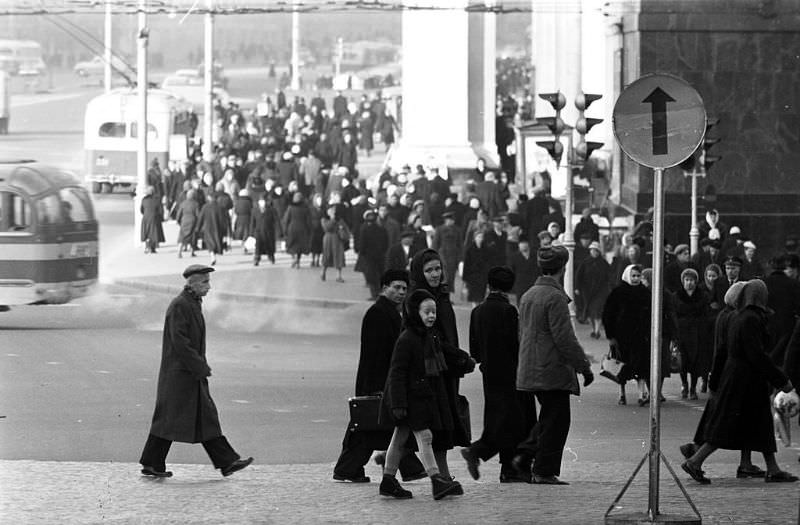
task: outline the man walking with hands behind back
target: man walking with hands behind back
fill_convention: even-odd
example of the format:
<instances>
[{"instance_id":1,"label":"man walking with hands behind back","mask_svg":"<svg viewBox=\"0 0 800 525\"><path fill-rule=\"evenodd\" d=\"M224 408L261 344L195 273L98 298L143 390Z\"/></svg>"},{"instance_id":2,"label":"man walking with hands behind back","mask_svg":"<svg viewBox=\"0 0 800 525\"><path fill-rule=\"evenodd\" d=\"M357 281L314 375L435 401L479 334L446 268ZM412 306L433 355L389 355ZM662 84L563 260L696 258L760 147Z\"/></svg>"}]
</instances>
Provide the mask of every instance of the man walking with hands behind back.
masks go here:
<instances>
[{"instance_id":1,"label":"man walking with hands behind back","mask_svg":"<svg viewBox=\"0 0 800 525\"><path fill-rule=\"evenodd\" d=\"M537 259L542 274L520 300L520 339L519 362L517 374L517 390L534 392L541 407L538 423L531 432L537 433L528 440L537 442L533 467L533 483L563 485L567 483L558 479L563 452L570 425L570 394L579 395L580 391L576 373L583 374L585 387L594 380L589 361L576 337L570 319L568 304L570 300L559 281L569 258L567 250L561 246L539 248Z\"/></svg>"},{"instance_id":2,"label":"man walking with hands behind back","mask_svg":"<svg viewBox=\"0 0 800 525\"><path fill-rule=\"evenodd\" d=\"M157 477L171 477L173 472L166 471L165 461L172 442L201 443L210 457L215 468L220 469L223 476L228 476L252 464L253 458L241 459L222 434L217 409L209 393L208 378L212 374L205 357L205 324L201 307L202 299L210 289L210 274L215 269L204 265L189 265L182 274L187 281L181 294L174 298L167 309L163 335L161 367L159 372L156 403L149 436L141 456L142 474Z\"/></svg>"}]
</instances>

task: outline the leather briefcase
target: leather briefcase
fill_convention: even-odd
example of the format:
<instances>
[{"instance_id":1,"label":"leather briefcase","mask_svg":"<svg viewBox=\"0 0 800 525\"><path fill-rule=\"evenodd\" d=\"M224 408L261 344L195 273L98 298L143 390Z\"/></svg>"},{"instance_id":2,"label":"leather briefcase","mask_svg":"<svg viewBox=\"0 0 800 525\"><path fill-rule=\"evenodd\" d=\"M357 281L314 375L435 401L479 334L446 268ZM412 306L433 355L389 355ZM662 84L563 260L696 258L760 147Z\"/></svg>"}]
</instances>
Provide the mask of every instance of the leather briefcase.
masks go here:
<instances>
[{"instance_id":1,"label":"leather briefcase","mask_svg":"<svg viewBox=\"0 0 800 525\"><path fill-rule=\"evenodd\" d=\"M378 395L373 395L369 396L361 396L348 398L348 402L350 417L348 428L351 431L392 431L395 425L393 420L388 413L383 407L382 396Z\"/></svg>"}]
</instances>

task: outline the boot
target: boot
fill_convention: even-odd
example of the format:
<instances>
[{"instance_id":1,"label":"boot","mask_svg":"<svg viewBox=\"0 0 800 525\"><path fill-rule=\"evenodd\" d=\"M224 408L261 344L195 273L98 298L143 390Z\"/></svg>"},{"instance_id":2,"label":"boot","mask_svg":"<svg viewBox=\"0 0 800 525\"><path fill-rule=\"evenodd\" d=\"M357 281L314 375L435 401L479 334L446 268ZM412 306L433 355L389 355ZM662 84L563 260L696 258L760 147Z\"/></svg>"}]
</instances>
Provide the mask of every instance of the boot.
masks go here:
<instances>
[{"instance_id":1,"label":"boot","mask_svg":"<svg viewBox=\"0 0 800 525\"><path fill-rule=\"evenodd\" d=\"M383 496L387 496L399 499L411 499L413 494L409 491L403 488L394 476L387 475L383 475L383 477L379 487L379 494Z\"/></svg>"},{"instance_id":2,"label":"boot","mask_svg":"<svg viewBox=\"0 0 800 525\"><path fill-rule=\"evenodd\" d=\"M460 484L452 479L446 478L440 474L431 475L432 487L432 495L435 500L439 500L449 495L458 495L463 494L463 489Z\"/></svg>"}]
</instances>

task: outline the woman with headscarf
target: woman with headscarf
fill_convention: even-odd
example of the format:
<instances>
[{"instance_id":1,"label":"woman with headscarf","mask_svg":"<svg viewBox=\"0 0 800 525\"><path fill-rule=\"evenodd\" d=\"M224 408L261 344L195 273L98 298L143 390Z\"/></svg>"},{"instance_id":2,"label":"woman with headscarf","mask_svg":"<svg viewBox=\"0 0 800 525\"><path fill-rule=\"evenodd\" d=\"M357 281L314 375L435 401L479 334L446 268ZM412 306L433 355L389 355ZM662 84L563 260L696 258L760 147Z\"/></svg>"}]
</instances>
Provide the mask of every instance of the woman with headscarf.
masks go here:
<instances>
[{"instance_id":1,"label":"woman with headscarf","mask_svg":"<svg viewBox=\"0 0 800 525\"><path fill-rule=\"evenodd\" d=\"M165 241L162 224L162 209L159 197L155 194L153 186L147 186L140 207L140 212L142 213L141 230L141 241L145 243L145 253L150 253L155 254L159 244Z\"/></svg>"},{"instance_id":2,"label":"woman with headscarf","mask_svg":"<svg viewBox=\"0 0 800 525\"><path fill-rule=\"evenodd\" d=\"M454 446L469 446L471 442L466 429L459 419L459 410L464 410L463 406L459 409L459 381L465 374L473 371L475 364L467 352L460 350L455 316L440 255L435 250L425 249L414 255L410 264L410 293L419 290L426 290L435 298L437 311L436 320L434 327L440 339L448 366L445 377L449 403L454 419L454 427L450 442L445 444L448 449ZM449 472L442 471L443 475L449 476Z\"/></svg>"},{"instance_id":3,"label":"woman with headscarf","mask_svg":"<svg viewBox=\"0 0 800 525\"><path fill-rule=\"evenodd\" d=\"M244 189L239 191L234 203L233 211L235 215L233 239L242 241L243 246L245 240L251 236L251 219L253 208L253 203L248 190ZM248 255L248 250L244 246L244 253Z\"/></svg>"},{"instance_id":4,"label":"woman with headscarf","mask_svg":"<svg viewBox=\"0 0 800 525\"><path fill-rule=\"evenodd\" d=\"M649 377L650 327L651 298L649 290L641 284L642 267L631 263L622 274L622 282L611 291L604 306L602 316L605 332L614 356L626 364L620 378L620 393L618 404L626 405L625 383L631 379L636 379L639 392L639 405L642 406L650 400L645 381Z\"/></svg>"},{"instance_id":5,"label":"woman with headscarf","mask_svg":"<svg viewBox=\"0 0 800 525\"><path fill-rule=\"evenodd\" d=\"M438 316L436 301L433 295L425 289L418 289L410 295L404 304L404 328L395 344L383 397L395 426L393 435L386 454L383 477L379 490L379 494L400 499L412 498L411 492L402 488L395 476L404 453L404 446L411 432L415 435L423 465L432 482L434 499L438 500L446 496L463 494L463 489L459 483L450 478L447 457L448 445L451 441L456 419L450 407L446 376L448 368L440 338L435 326Z\"/></svg>"},{"instance_id":6,"label":"woman with headscarf","mask_svg":"<svg viewBox=\"0 0 800 525\"><path fill-rule=\"evenodd\" d=\"M768 355L767 308L768 291L764 282L758 279L745 282L736 310L728 322L726 346L728 351L727 357L716 392L716 402L705 426L703 445L680 466L695 480L702 484L711 483L702 469L703 462L717 449L760 451L763 455L767 466L765 482L795 482L799 478L780 469L775 459L776 447L770 404L770 396L772 388L788 393L794 390L792 383L780 369L774 365Z\"/></svg>"},{"instance_id":7,"label":"woman with headscarf","mask_svg":"<svg viewBox=\"0 0 800 525\"><path fill-rule=\"evenodd\" d=\"M696 271L691 268L686 268L681 274L680 278L682 286L673 295L673 307L677 320L678 327L677 342L681 358L680 378L682 383L681 392L681 399L697 400L697 383L699 378L705 379L711 367L712 349L708 322L709 300L705 293L697 288L699 277Z\"/></svg>"},{"instance_id":8,"label":"woman with headscarf","mask_svg":"<svg viewBox=\"0 0 800 525\"><path fill-rule=\"evenodd\" d=\"M184 198L177 207L176 220L179 226L178 241L178 257L182 258L182 253L185 249L189 249L193 258L195 255L197 229L200 211L200 207L195 197L196 193L196 189L188 189Z\"/></svg>"},{"instance_id":9,"label":"woman with headscarf","mask_svg":"<svg viewBox=\"0 0 800 525\"><path fill-rule=\"evenodd\" d=\"M728 357L727 340L728 325L735 314L738 301L745 283L744 281L738 281L729 288L724 297L724 308L717 317L714 334L712 366L709 377L709 388L712 394L707 401L703 414L697 426L693 441L679 447L681 453L685 459L691 458L704 441L705 427L714 408L716 401L714 394L717 390L722 372ZM743 448L740 453L740 462L736 473L737 478L764 477L765 471L752 464L751 451Z\"/></svg>"},{"instance_id":10,"label":"woman with headscarf","mask_svg":"<svg viewBox=\"0 0 800 525\"><path fill-rule=\"evenodd\" d=\"M619 285L622 280L623 272L631 265L637 265L641 266L641 248L636 244L630 244L624 248L622 255L617 256L613 259L611 265L613 270L612 285L613 286Z\"/></svg>"},{"instance_id":11,"label":"woman with headscarf","mask_svg":"<svg viewBox=\"0 0 800 525\"><path fill-rule=\"evenodd\" d=\"M345 264L345 241L349 241L351 234L349 229L343 219L339 216L337 204L330 204L326 210L327 216L321 218L322 229L324 233L323 238L322 269L321 280L325 282L327 269L331 267L335 267L338 273L336 281L340 283L344 282L341 271Z\"/></svg>"},{"instance_id":12,"label":"woman with headscarf","mask_svg":"<svg viewBox=\"0 0 800 525\"><path fill-rule=\"evenodd\" d=\"M594 241L589 244L589 256L581 262L577 269L575 283L577 293L583 298L583 311L578 313L578 317L590 320L592 328L591 337L600 339L600 329L603 307L610 289L610 266L602 255L599 242Z\"/></svg>"}]
</instances>

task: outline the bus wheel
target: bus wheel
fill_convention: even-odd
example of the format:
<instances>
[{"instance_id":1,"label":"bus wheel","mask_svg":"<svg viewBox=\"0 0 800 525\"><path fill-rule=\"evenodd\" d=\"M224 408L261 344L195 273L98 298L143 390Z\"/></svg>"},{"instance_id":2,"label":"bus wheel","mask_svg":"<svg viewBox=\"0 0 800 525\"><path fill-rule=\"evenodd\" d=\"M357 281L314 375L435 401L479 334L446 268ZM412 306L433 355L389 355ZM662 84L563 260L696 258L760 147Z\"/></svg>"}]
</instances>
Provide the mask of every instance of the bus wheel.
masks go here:
<instances>
[{"instance_id":1,"label":"bus wheel","mask_svg":"<svg viewBox=\"0 0 800 525\"><path fill-rule=\"evenodd\" d=\"M101 192L101 183L97 182L93 182L92 181L91 186L92 193L97 194Z\"/></svg>"},{"instance_id":2,"label":"bus wheel","mask_svg":"<svg viewBox=\"0 0 800 525\"><path fill-rule=\"evenodd\" d=\"M101 188L102 192L108 194L112 193L113 189L113 187L111 183L101 183Z\"/></svg>"}]
</instances>

